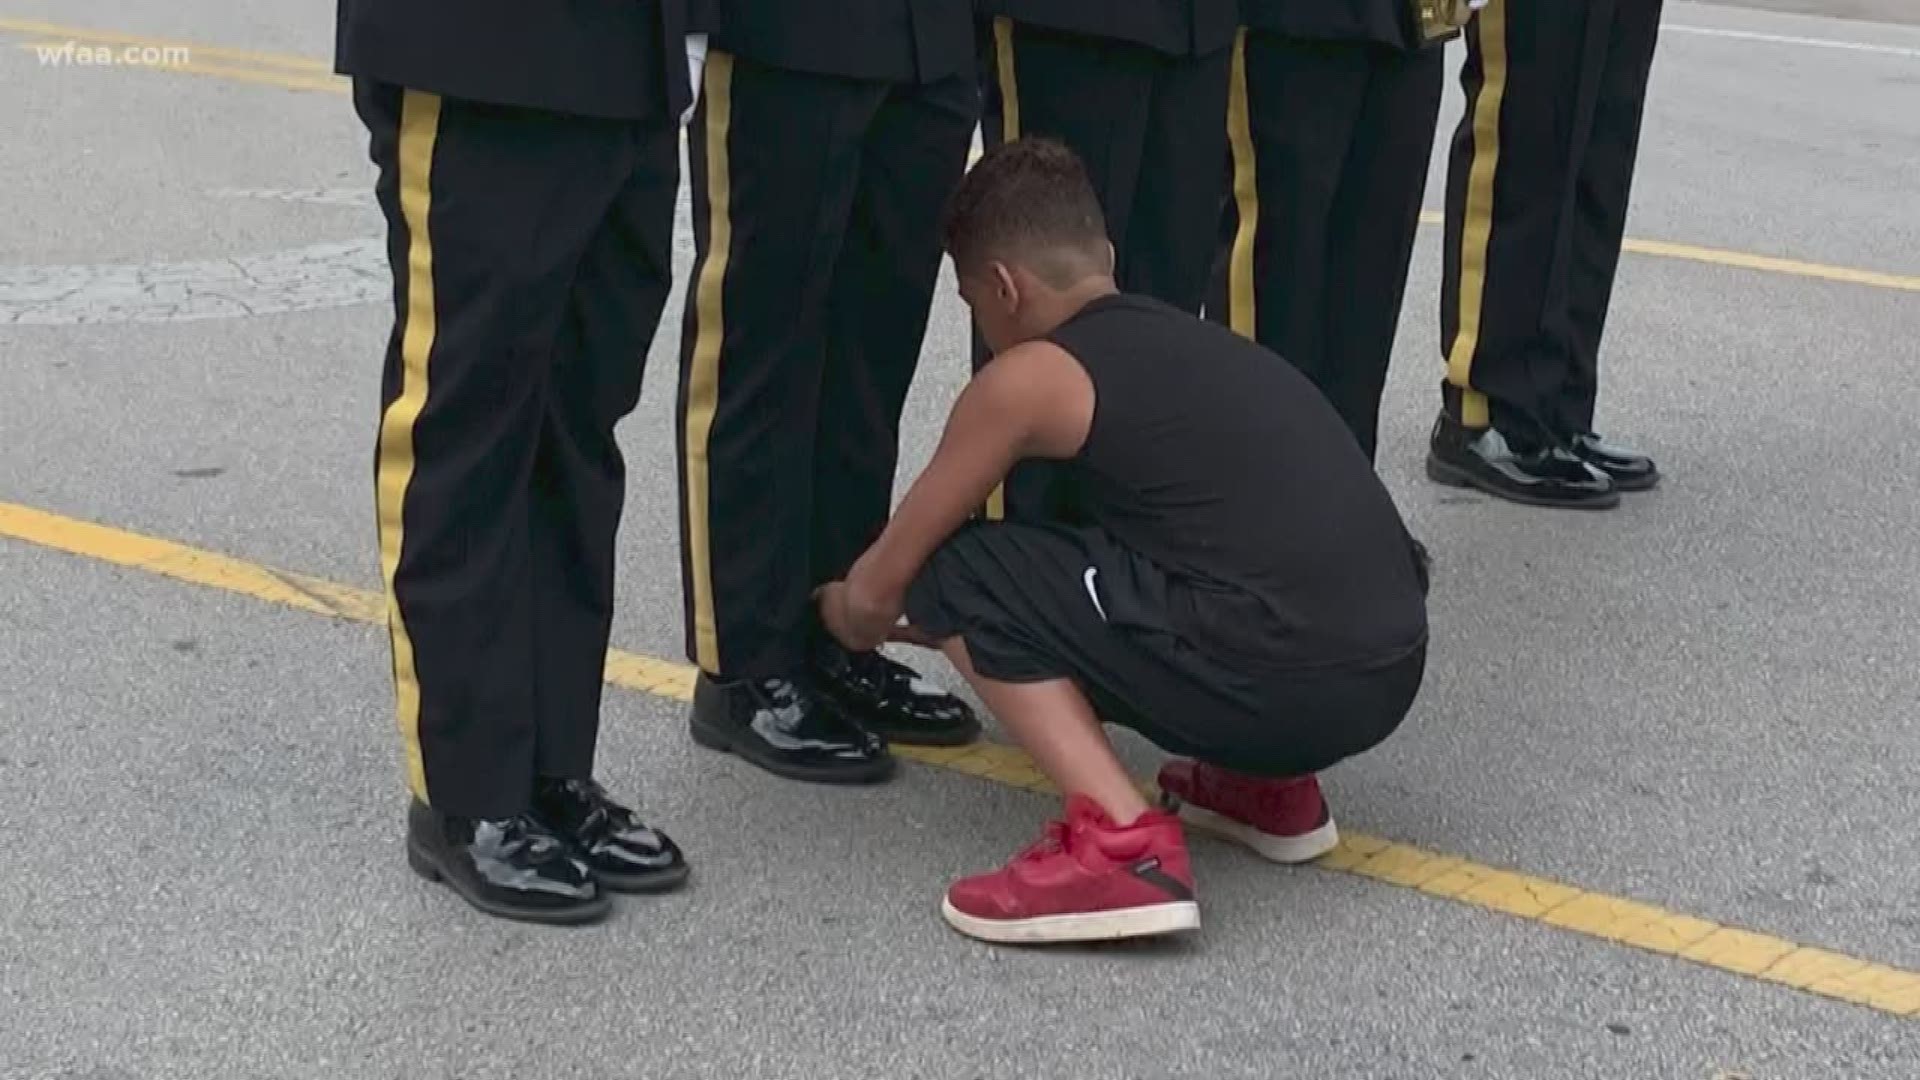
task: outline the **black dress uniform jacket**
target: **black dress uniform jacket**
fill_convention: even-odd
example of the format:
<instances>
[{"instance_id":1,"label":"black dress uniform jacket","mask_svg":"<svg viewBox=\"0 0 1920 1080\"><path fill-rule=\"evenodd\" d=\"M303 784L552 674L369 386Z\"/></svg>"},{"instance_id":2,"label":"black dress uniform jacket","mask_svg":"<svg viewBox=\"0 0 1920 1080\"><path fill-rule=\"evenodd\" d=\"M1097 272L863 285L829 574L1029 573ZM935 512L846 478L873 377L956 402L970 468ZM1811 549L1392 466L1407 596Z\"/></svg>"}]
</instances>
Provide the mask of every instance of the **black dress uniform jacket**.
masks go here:
<instances>
[{"instance_id":1,"label":"black dress uniform jacket","mask_svg":"<svg viewBox=\"0 0 1920 1080\"><path fill-rule=\"evenodd\" d=\"M971 0L711 0L717 4L719 28L713 39L713 47L771 67L800 72L897 83L929 83L970 70L974 59Z\"/></svg>"},{"instance_id":2,"label":"black dress uniform jacket","mask_svg":"<svg viewBox=\"0 0 1920 1080\"><path fill-rule=\"evenodd\" d=\"M981 14L1010 17L1014 21L1050 29L1133 42L1175 56L1202 56L1232 43L1240 17L1237 0L980 0ZM1298 0L1306 4L1318 4L1322 0Z\"/></svg>"},{"instance_id":3,"label":"black dress uniform jacket","mask_svg":"<svg viewBox=\"0 0 1920 1080\"><path fill-rule=\"evenodd\" d=\"M1414 18L1408 0L1241 0L1242 19L1249 28L1271 32L1297 39L1335 41L1367 41L1399 49L1412 50L1422 47L1414 27Z\"/></svg>"},{"instance_id":4,"label":"black dress uniform jacket","mask_svg":"<svg viewBox=\"0 0 1920 1080\"><path fill-rule=\"evenodd\" d=\"M676 117L692 100L685 54L686 34L715 29L715 0L339 0L335 65L339 73L470 101L619 119L643 119L663 112Z\"/></svg>"}]
</instances>

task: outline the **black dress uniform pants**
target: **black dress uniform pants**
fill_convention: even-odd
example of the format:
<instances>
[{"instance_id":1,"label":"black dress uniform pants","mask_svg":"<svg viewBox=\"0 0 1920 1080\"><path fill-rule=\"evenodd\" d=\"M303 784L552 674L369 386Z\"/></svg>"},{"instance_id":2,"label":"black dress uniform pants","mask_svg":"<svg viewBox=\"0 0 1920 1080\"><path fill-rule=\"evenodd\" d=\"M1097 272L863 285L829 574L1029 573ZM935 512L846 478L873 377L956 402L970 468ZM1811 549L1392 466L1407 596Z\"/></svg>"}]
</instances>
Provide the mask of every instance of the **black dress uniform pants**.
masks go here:
<instances>
[{"instance_id":1,"label":"black dress uniform pants","mask_svg":"<svg viewBox=\"0 0 1920 1080\"><path fill-rule=\"evenodd\" d=\"M1444 57L1437 47L1409 53L1366 42L1307 41L1249 29L1234 60L1228 126L1233 167L1208 315L1276 352L1307 375L1337 409L1370 458L1375 452L1380 401L1389 366L1423 199L1444 82Z\"/></svg>"},{"instance_id":2,"label":"black dress uniform pants","mask_svg":"<svg viewBox=\"0 0 1920 1080\"><path fill-rule=\"evenodd\" d=\"M1028 135L1058 139L1082 158L1100 202L1116 255L1116 278L1122 290L1150 296L1198 315L1206 295L1226 159L1225 115L1231 50L1224 48L1206 57L1174 57L1132 43L1051 30L999 17L982 27L983 142L990 147ZM1041 462L1019 464L987 508L988 516L1054 521L1072 517L1072 497L1059 486L1058 471ZM976 337L973 357L976 370L990 355Z\"/></svg>"},{"instance_id":3,"label":"black dress uniform pants","mask_svg":"<svg viewBox=\"0 0 1920 1080\"><path fill-rule=\"evenodd\" d=\"M1230 50L1224 49L1204 58L1172 57L1136 44L1055 31L997 17L982 35L985 103L981 135L989 147L1030 134L1058 139L1081 157L1094 184L1117 255L1117 279L1123 290L1148 295L1197 315L1204 300L1226 150L1225 128L1217 120L1225 114Z\"/></svg>"},{"instance_id":4,"label":"black dress uniform pants","mask_svg":"<svg viewBox=\"0 0 1920 1080\"><path fill-rule=\"evenodd\" d=\"M386 354L376 472L380 546L386 583L399 716L414 794L445 814L502 817L523 810L535 775L585 779L591 775L614 585L614 542L624 495L624 467L613 426L637 404L645 358L669 289L672 223L678 180L677 127L670 118L641 124L471 103L364 81L355 86L356 106L369 131L394 280L396 319Z\"/></svg>"},{"instance_id":5,"label":"black dress uniform pants","mask_svg":"<svg viewBox=\"0 0 1920 1080\"><path fill-rule=\"evenodd\" d=\"M708 59L704 89L688 138L697 256L682 342L680 438L688 656L706 672L726 678L792 676L806 661L813 587L843 575L883 528L890 512L902 408L916 369L941 257L940 210L963 173L978 109L977 87L965 75L927 84L893 84L792 72L716 51Z\"/></svg>"},{"instance_id":6,"label":"black dress uniform pants","mask_svg":"<svg viewBox=\"0 0 1920 1080\"><path fill-rule=\"evenodd\" d=\"M1453 144L1448 181L1446 251L1442 302L1442 346L1448 367L1442 395L1449 414L1469 427L1495 426L1518 442L1561 441L1592 429L1597 389L1598 352L1623 236L1647 88L1662 9L1661 0L1596 0L1575 4L1492 2L1468 27L1468 57L1461 76L1468 104Z\"/></svg>"}]
</instances>

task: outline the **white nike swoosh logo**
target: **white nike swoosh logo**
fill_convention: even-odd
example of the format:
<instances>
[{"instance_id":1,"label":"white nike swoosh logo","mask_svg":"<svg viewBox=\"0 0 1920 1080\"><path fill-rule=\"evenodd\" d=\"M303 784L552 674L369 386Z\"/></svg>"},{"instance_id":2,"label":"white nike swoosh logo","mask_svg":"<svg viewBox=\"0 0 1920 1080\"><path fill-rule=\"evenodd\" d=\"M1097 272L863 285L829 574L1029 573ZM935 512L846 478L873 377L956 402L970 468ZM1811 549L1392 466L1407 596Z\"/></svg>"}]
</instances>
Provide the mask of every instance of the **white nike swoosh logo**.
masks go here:
<instances>
[{"instance_id":1,"label":"white nike swoosh logo","mask_svg":"<svg viewBox=\"0 0 1920 1080\"><path fill-rule=\"evenodd\" d=\"M1083 577L1083 582L1087 592L1099 613L1103 621L1108 621L1107 615L1096 588L1096 580L1098 573L1098 568L1089 566Z\"/></svg>"}]
</instances>

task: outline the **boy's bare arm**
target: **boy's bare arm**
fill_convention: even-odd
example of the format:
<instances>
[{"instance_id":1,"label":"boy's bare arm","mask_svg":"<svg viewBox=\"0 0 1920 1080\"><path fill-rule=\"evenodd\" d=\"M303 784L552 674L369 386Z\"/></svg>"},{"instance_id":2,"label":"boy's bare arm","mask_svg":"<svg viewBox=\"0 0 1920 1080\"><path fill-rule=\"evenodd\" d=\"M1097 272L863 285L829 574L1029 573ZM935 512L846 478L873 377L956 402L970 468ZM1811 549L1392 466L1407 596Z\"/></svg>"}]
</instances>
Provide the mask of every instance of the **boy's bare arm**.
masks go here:
<instances>
[{"instance_id":1,"label":"boy's bare arm","mask_svg":"<svg viewBox=\"0 0 1920 1080\"><path fill-rule=\"evenodd\" d=\"M1055 345L1035 341L1008 351L983 368L957 399L936 452L880 536L849 572L845 588L823 594L823 613L839 637L837 624L858 623L865 632L852 634L860 645L877 629L881 635L897 619L909 585L936 548L966 522L1017 462L1026 458L1066 459L1076 455L1085 441L1094 410L1094 387L1077 361Z\"/></svg>"},{"instance_id":2,"label":"boy's bare arm","mask_svg":"<svg viewBox=\"0 0 1920 1080\"><path fill-rule=\"evenodd\" d=\"M881 536L856 566L872 585L890 595L903 593L932 553L982 505L1016 462L1025 458L1068 458L1080 452L1092 419L1094 390L1079 362L1052 344L1036 342L1016 347L986 366L958 398L932 460L913 485Z\"/></svg>"}]
</instances>

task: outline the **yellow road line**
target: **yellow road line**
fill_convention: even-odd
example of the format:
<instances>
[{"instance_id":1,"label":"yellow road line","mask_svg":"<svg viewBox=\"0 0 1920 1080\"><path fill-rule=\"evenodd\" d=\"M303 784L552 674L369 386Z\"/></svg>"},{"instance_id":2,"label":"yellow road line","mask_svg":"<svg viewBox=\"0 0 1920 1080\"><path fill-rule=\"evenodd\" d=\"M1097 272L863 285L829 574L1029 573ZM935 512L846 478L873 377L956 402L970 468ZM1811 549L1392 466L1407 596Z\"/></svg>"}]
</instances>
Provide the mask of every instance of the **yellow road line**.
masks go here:
<instances>
[{"instance_id":1,"label":"yellow road line","mask_svg":"<svg viewBox=\"0 0 1920 1080\"><path fill-rule=\"evenodd\" d=\"M1631 238L1624 240L1623 251L1666 258L1899 291L1920 292L1920 276L1902 275L1681 243ZM1420 221L1426 225L1442 225L1445 217L1440 211L1422 211Z\"/></svg>"},{"instance_id":2,"label":"yellow road line","mask_svg":"<svg viewBox=\"0 0 1920 1080\"><path fill-rule=\"evenodd\" d=\"M1669 910L1366 835L1350 834L1316 865L1614 943L1861 1006L1898 1017L1920 1018L1920 974ZM0 501L0 536L87 558L337 618L377 624L385 618L385 602L378 593L266 567L192 547ZM896 747L903 758L1038 793L1051 790L1031 759L1016 747L982 743L958 748ZM611 649L605 667L608 683L678 701L691 701L695 671L686 665Z\"/></svg>"},{"instance_id":3,"label":"yellow road line","mask_svg":"<svg viewBox=\"0 0 1920 1080\"><path fill-rule=\"evenodd\" d=\"M385 619L385 602L380 595L298 574L283 572L173 542L82 521L0 501L0 535L121 566L333 617L368 622L379 622Z\"/></svg>"},{"instance_id":4,"label":"yellow road line","mask_svg":"<svg viewBox=\"0 0 1920 1080\"><path fill-rule=\"evenodd\" d=\"M168 66L157 70L172 72L180 72L294 90L346 95L351 94L351 85L347 80L337 77L310 78L232 66L191 61L183 64Z\"/></svg>"},{"instance_id":5,"label":"yellow road line","mask_svg":"<svg viewBox=\"0 0 1920 1080\"><path fill-rule=\"evenodd\" d=\"M1654 240L1628 238L1624 243L1624 250L1629 252L1787 275L1820 279L1842 283L1920 293L1920 276L1907 276L1686 244Z\"/></svg>"}]
</instances>

